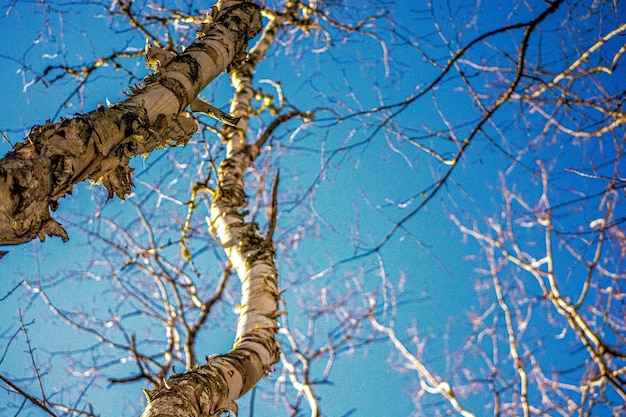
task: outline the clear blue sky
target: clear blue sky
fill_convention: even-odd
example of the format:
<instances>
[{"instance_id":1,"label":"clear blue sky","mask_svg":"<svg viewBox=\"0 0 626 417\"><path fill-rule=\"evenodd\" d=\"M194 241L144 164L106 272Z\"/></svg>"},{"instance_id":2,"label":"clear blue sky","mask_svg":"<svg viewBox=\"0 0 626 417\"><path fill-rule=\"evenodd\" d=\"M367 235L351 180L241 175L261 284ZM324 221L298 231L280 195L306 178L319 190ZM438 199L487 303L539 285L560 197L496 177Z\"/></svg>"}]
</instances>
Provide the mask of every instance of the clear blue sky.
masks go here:
<instances>
[{"instance_id":1,"label":"clear blue sky","mask_svg":"<svg viewBox=\"0 0 626 417\"><path fill-rule=\"evenodd\" d=\"M484 230L487 216L502 221L502 179L534 207L542 193L536 160L544 160L550 172L554 204L602 190L601 181L582 177L565 169L612 173L610 138L574 141L557 133L538 145L533 144L545 123L539 113L527 113L524 119L514 119L520 108L510 104L494 115L499 131L489 124L470 147L448 183L423 210L408 219L377 254L343 262L376 246L389 234L395 223L413 211L447 167L387 129L379 129L382 114L364 115L336 124L332 116L405 101L437 77L439 72L407 40L445 64L448 54L429 17L410 2L388 2L390 17L399 36L391 36L391 23L381 18L381 26L363 28L377 33L388 49L388 64L381 43L365 34L345 37L331 29L334 47L316 54L308 50L324 46L322 38L294 36L298 39L291 49L276 45L272 56L260 65L256 79L280 80L287 101L301 110L319 109L316 123L294 134L296 122L280 130L274 141L275 151L258 162L270 166L269 179L277 167L281 169L278 265L291 325L306 333L304 305L314 309L323 290L332 299L350 298L352 313L363 307L363 301L356 298L354 281L370 292L381 287L380 259L393 289L402 292L395 325L401 337L410 344L413 326L426 341L424 359L437 374L451 370L446 352L460 350L472 328L469 312L483 312L485 305L474 290L485 280L478 269L487 267L479 244L461 233L448 217L455 214L470 228L475 223ZM0 6L0 75L3 85L0 97L0 127L13 143L22 140L31 126L94 109L100 102L122 100L132 72L139 79L147 74L142 57L120 59L126 71L98 70L84 87L66 77L48 87L32 78L48 65L81 63L123 47L132 52L143 49L145 38L117 18L110 19L99 5L56 3L19 2ZM113 313L128 311L102 261L108 253L96 242L102 253L93 253L87 231L106 231L105 217L115 219L123 230L140 229L135 205L141 203L160 223L169 218L184 218L187 208L150 190L153 183L185 202L191 183L199 178L196 166L204 159L200 137L186 148L161 151L134 161L137 193L128 202L112 201L104 205L106 194L99 186L79 185L55 215L69 230L71 241L65 244L54 238L13 248L0 262L0 298L23 280L46 287L52 300L70 313L88 307L104 324ZM0 324L0 374L26 377L32 368L17 318L20 308L49 395L71 386L68 402L78 401L79 391L91 378L90 365L117 360L110 351L96 358L95 338L71 329L52 316L40 297L20 287L0 302L3 320ZM416 372L406 369L386 341L366 346L338 357L329 376L331 383L315 387L326 415L382 416L411 414L415 409L410 391L418 385ZM481 114L457 75L453 75L398 115L391 127L414 139L446 127L442 114L461 140ZM502 1L487 3L460 5L450 21L445 6L434 1L442 33L462 46L481 33L537 15L516 2ZM131 416L143 405L141 385L111 386L98 379L87 398L103 416ZM547 19L545 32L532 38L528 61L536 62L538 53L548 69L560 68L570 55L561 57L562 44L554 29L566 16L565 6ZM225 352L231 345L236 316L231 310L238 301L235 286L227 303L217 314L218 326L202 336L207 355ZM531 331L539 335L547 365L561 370L579 353L573 344L567 352L552 350L556 335L546 316L536 316ZM512 66L495 48L502 48L514 57L521 30L493 38L490 45L477 45L470 56L484 65ZM558 225L564 229L582 228L598 217L596 199L559 212ZM276 415L272 410L275 375L261 384L258 395L255 417ZM218 106L226 107L231 93L227 77L222 76L202 94ZM578 271L563 246L557 248L558 267L575 290ZM496 76L484 77L494 84L484 85L475 69L464 67L483 96L501 90ZM624 66L621 62L616 75L600 77L606 91L624 91ZM320 332L313 344L323 346L327 335L336 330L337 317L322 317L318 321ZM444 134L424 141L446 157L454 156L458 145L449 145ZM197 264L214 283L221 271L210 252ZM521 243L540 252L542 235L520 227ZM470 395L462 404L481 415L486 397ZM175 231L169 234L156 227L157 238L162 244L179 238ZM152 333L139 319L127 324L139 334ZM128 375L124 363L106 367L115 376ZM202 10L208 5L194 6L172 1L169 7ZM327 363L318 360L313 366L318 379ZM190 166L182 175L174 167L174 160ZM75 350L76 363L58 351ZM241 415L247 415L247 399L240 401ZM35 396L39 392L35 383L25 382ZM506 152L521 157L515 165ZM2 140L0 154L11 148ZM296 246L292 242L295 234L303 235ZM467 357L469 367L478 359ZM0 404L8 395L0 391ZM535 2L542 11L546 2ZM593 28L593 17L584 24ZM270 92L269 84L257 84ZM623 207L615 217L624 217ZM145 242L145 233L135 236Z\"/></svg>"}]
</instances>

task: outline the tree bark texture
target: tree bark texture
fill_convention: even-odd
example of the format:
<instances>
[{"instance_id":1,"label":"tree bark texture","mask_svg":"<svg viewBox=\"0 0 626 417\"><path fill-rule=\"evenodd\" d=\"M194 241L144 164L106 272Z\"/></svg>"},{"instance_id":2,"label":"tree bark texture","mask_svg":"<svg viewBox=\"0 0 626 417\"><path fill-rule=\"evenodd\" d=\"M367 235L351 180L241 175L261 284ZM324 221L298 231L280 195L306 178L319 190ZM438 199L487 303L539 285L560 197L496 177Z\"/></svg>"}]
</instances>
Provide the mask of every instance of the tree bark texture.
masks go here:
<instances>
[{"instance_id":1,"label":"tree bark texture","mask_svg":"<svg viewBox=\"0 0 626 417\"><path fill-rule=\"evenodd\" d=\"M279 294L277 273L274 264L274 248L270 236L265 238L259 235L256 223L245 222L241 213L246 205L244 189L244 172L259 152L253 144L235 151L220 164L218 175L219 186L214 194L211 209L211 231L216 233L233 267L237 272L242 284L242 296L237 332L233 348L228 354L209 357L206 364L170 377L159 390L146 392L148 402L142 417L199 417L218 415L224 412L237 412L237 407L234 401L251 389L272 367L279 360L279 351L275 339L278 328L277 322Z\"/></svg>"},{"instance_id":2,"label":"tree bark texture","mask_svg":"<svg viewBox=\"0 0 626 417\"><path fill-rule=\"evenodd\" d=\"M277 28L276 22L270 20L259 42L251 52L250 59L231 73L231 80L236 90L231 106L231 114L240 119L236 127L225 125L223 135L227 145L227 156L218 169L218 187L213 195L210 213L210 231L216 234L242 284L242 296L240 314L234 346L228 354L209 357L205 365L171 377L158 391L147 392L148 402L143 417L178 417L218 415L222 412L237 412L237 407L234 401L251 389L265 373L269 372L280 356L275 337L278 327L277 323L279 294L277 274L274 265L274 250L270 235L263 239L257 232L256 223L246 223L241 214L246 206L244 183L245 171L259 153L257 145L247 145L246 134L250 105L253 94L251 77L258 60L253 58L262 50L261 55L268 49Z\"/></svg>"},{"instance_id":3,"label":"tree bark texture","mask_svg":"<svg viewBox=\"0 0 626 417\"><path fill-rule=\"evenodd\" d=\"M50 211L56 209L60 198L71 192L73 185L86 179L102 182L109 192L109 199L116 195L123 199L132 190L132 170L129 166L130 158L166 146L185 144L197 129L196 123L186 115L185 109L214 78L245 56L248 41L262 30L260 7L253 3L239 0L219 1L212 21L203 25L196 41L182 53L167 52L158 48L147 48L147 63L157 67L156 72L145 79L145 86L135 88L128 99L109 108L102 107L90 113L61 121L33 127L26 139L0 160L0 244L20 244L38 237L43 241L47 235L69 239L66 231L52 217Z\"/></svg>"}]
</instances>

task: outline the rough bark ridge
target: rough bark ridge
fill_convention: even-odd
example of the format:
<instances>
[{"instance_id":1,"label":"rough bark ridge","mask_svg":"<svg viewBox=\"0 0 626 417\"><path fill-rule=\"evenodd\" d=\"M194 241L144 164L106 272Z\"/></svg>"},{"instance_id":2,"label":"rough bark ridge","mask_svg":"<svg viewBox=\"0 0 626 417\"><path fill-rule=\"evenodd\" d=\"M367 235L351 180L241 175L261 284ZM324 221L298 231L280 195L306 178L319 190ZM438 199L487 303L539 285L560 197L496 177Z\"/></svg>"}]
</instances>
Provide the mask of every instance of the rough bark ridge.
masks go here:
<instances>
[{"instance_id":1,"label":"rough bark ridge","mask_svg":"<svg viewBox=\"0 0 626 417\"><path fill-rule=\"evenodd\" d=\"M26 242L38 237L43 241L47 235L68 239L66 231L52 217L49 210L58 208L58 200L72 190L73 185L86 179L102 182L109 192L109 198L117 195L121 198L130 193L132 184L132 170L128 165L130 158L166 146L186 143L196 130L196 123L186 116L184 110L215 77L245 56L248 41L263 29L259 7L252 2L237 0L219 1L213 21L203 25L196 41L180 54L164 51L158 48L147 49L147 64L157 67L157 72L147 77L145 86L133 89L133 94L125 101L110 108L102 107L90 113L56 123L47 122L44 126L35 126L26 139L0 160L0 244L17 244Z\"/></svg>"},{"instance_id":2,"label":"rough bark ridge","mask_svg":"<svg viewBox=\"0 0 626 417\"><path fill-rule=\"evenodd\" d=\"M244 189L244 172L258 153L256 146L248 146L236 151L220 164L218 175L219 186L214 195L211 210L211 231L216 233L233 267L237 272L242 284L242 296L240 314L234 346L228 354L209 357L206 364L173 376L157 391L146 392L148 402L142 417L196 417L218 415L223 412L237 412L237 407L234 401L251 389L258 381L280 359L275 337L278 327L277 323L279 294L277 274L274 265L274 250L270 235L266 238L259 235L256 223L245 222L241 213L246 205Z\"/></svg>"}]
</instances>

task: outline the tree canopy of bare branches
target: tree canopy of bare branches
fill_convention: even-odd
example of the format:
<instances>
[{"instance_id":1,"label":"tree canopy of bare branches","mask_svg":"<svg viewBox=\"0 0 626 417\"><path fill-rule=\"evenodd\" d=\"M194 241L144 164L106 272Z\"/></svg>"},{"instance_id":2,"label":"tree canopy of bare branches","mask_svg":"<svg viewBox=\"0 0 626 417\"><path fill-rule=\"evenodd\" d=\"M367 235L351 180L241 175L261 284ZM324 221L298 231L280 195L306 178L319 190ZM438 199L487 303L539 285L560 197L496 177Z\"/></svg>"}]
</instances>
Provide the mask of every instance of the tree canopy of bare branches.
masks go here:
<instances>
[{"instance_id":1,"label":"tree canopy of bare branches","mask_svg":"<svg viewBox=\"0 0 626 417\"><path fill-rule=\"evenodd\" d=\"M0 168L0 308L0 413L8 415L94 416L117 415L199 415L312 415L609 416L626 414L626 312L624 208L626 25L621 1L363 1L221 0L214 6L191 0L46 1L33 3L11 2L1 8L0 33L8 40L0 51L6 91L0 99L3 159Z\"/></svg>"}]
</instances>

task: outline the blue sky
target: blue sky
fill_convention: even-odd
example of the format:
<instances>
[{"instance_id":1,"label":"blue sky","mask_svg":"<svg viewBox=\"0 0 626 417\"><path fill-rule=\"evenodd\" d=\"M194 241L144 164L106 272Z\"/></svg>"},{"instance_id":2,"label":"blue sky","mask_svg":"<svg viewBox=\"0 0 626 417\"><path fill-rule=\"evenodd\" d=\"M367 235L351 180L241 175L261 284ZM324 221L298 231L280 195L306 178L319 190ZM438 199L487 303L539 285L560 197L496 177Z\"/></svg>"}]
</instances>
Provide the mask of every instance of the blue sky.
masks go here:
<instances>
[{"instance_id":1,"label":"blue sky","mask_svg":"<svg viewBox=\"0 0 626 417\"><path fill-rule=\"evenodd\" d=\"M316 121L308 126L293 122L280 128L272 141L272 151L263 153L249 182L269 184L277 167L281 173L277 237L279 267L290 327L306 333L308 314L320 304L320 297L345 302L345 310L357 315L366 305L357 292L381 291L381 261L390 286L398 293L397 332L415 352L413 328L424 342L424 361L439 375L455 374L454 353L462 350L472 330L472 316L482 313L493 300L493 293L474 291L490 281L480 272L488 267L479 243L461 233L449 217L455 215L465 225L487 231L487 218L505 222L502 191L505 187L523 197L535 209L542 192L537 160L544 161L550 175L550 193L559 230L587 233L590 222L602 215L601 196L577 201L581 196L598 194L605 188L605 179L580 176L577 172L611 175L624 166L610 164L616 153L612 135L578 140L552 129L544 136L545 118L516 102L502 107L471 144L451 178L432 200L390 237L378 253L350 260L376 247L407 214L413 211L432 189L432 184L449 168L410 143L409 139L431 147L447 158L454 157L459 144L449 142L448 122L460 141L483 114L454 70L434 90L405 108L384 128L379 128L389 113L376 112L347 118L353 112L403 102L423 89L441 73L428 59L444 65L450 53L421 2L387 2L389 17L364 27L386 42L388 65L380 42L364 33L347 35L329 27L334 46L317 54L309 51L325 46L323 35L306 37L299 32L282 34L282 40L295 39L293 46L276 45L256 73L257 85L269 93L275 92L264 79L279 80L288 103L303 111L316 109ZM68 229L71 239L66 245L56 238L11 248L0 268L0 298L23 280L43 287L56 305L88 324L92 320L106 327L111 318L131 313L132 305L120 293L113 275L149 291L149 280L138 271L121 267L126 260L94 237L96 231L123 242L126 231L144 245L148 237L137 216L139 206L153 218L155 235L169 260L191 274L193 269L180 258L177 231L166 229L167 221L185 219L190 186L209 170L208 159L220 157L220 145L199 135L187 147L157 152L134 161L136 190L128 201L106 201L106 193L99 185L76 185L73 196L63 199L57 216ZM48 65L78 65L121 48L131 53L143 50L145 38L121 19L108 17L101 5L19 2L0 5L0 36L12 41L0 47L0 76L5 81L0 99L0 128L14 144L34 125L94 109L100 103L121 101L128 84L147 74L142 57L119 59L123 70L114 71L111 65L97 70L84 87L67 77L49 86L31 81ZM3 315L0 373L16 376L37 396L38 386L25 378L33 371L18 317L21 310L36 360L42 369L45 389L54 401L91 402L102 415L134 415L143 403L140 384L108 385L105 378L92 380L89 366L106 364L105 371L118 378L132 372L132 360L116 357L116 351L99 347L96 338L74 330L52 316L40 297L21 286L0 302ZM326 416L412 415L417 373L408 369L388 342L382 341L337 356L327 382L315 388ZM467 44L474 37L507 24L529 20L546 7L544 2L528 5L503 0L494 3L462 1L451 10L442 2L433 2L441 33L452 46ZM528 66L541 62L543 70L558 71L590 43L585 36L563 29L568 5L548 17L541 31L530 39ZM571 329L564 339L557 334L562 321L550 308L536 311L527 335L538 334L536 351L545 372L567 368L582 356ZM236 319L237 287L233 284L202 339L207 355L229 350ZM202 290L209 294L219 278L224 257L211 246L201 211L192 218L198 234L192 241L195 265L203 276ZM483 65L510 68L523 32L519 30L496 36L472 49L468 59ZM463 64L463 70L487 104L503 91L507 78ZM613 96L624 90L624 67L621 61L613 75L599 75L599 84L571 82L567 87L586 98L603 90ZM577 294L583 272L561 242L554 250L565 293ZM532 215L521 205L512 206L521 246L541 256L541 228L524 226ZM274 389L279 372L259 386L254 416L275 415ZM324 346L341 321L341 308L316 320L318 333L310 346ZM214 104L225 109L232 94L227 77L222 75L201 94ZM509 265L502 274L514 300L517 279L524 284L529 298L538 297L538 289L529 277ZM603 21L588 16L579 24L595 36L623 23L623 16L608 15ZM128 329L156 339L154 323L131 315L124 322ZM489 395L471 395L462 402L479 416L488 408ZM341 7L332 10L340 18L357 20L373 13L366 2L349 17ZM437 395L423 399L425 412L444 410ZM182 26L175 35L179 44L192 37L196 28ZM272 119L264 114L262 122L252 122L249 134L252 138ZM180 2L168 2L168 7L202 11L204 7ZM620 48L621 37L607 43L604 59ZM315 378L319 378L327 364L326 357L313 363ZM482 366L480 359L467 354L463 366ZM267 192L259 202L251 188L252 207L267 205ZM606 255L608 266L620 250L609 248ZM559 121L584 116L559 112ZM583 6L571 8L572 17L585 14ZM616 207L615 219L624 218L623 206ZM241 400L242 415L247 415L248 398ZM571 241L586 254L582 238ZM367 337L370 326L364 325L357 335ZM94 384L82 398L80 393L85 384ZM3 140L0 151L3 155L11 146ZM144 348L157 352L162 341ZM7 392L1 391L0 403L9 401ZM113 269L105 264L107 258L118 263ZM506 345L502 345L502 361L506 363ZM546 101L543 108L551 112L553 104ZM265 226L261 209L257 220ZM581 124L592 129L593 120Z\"/></svg>"}]
</instances>

